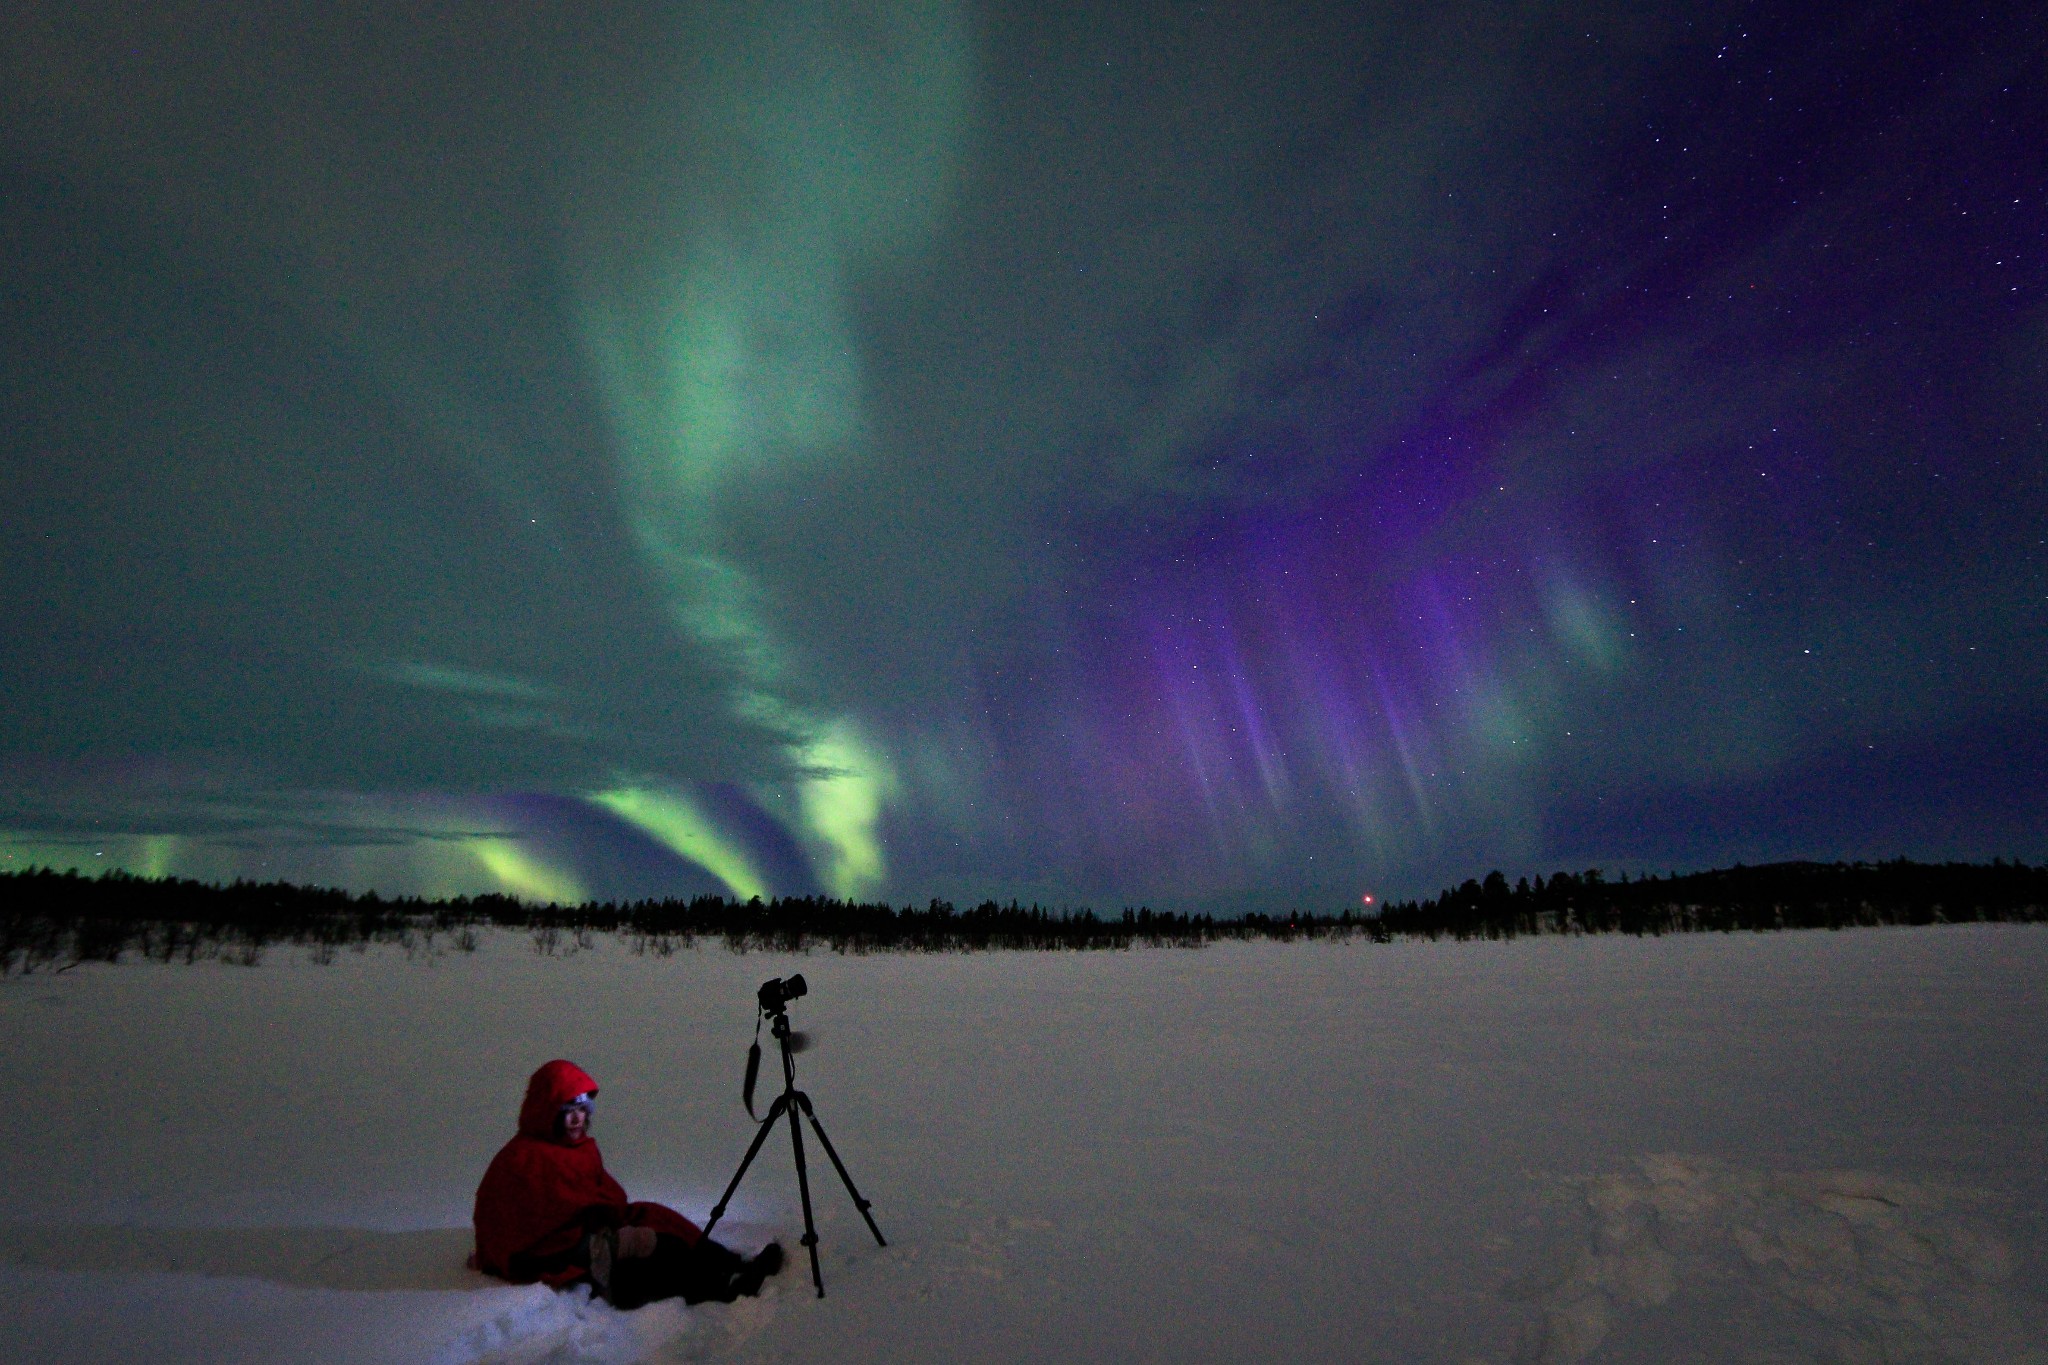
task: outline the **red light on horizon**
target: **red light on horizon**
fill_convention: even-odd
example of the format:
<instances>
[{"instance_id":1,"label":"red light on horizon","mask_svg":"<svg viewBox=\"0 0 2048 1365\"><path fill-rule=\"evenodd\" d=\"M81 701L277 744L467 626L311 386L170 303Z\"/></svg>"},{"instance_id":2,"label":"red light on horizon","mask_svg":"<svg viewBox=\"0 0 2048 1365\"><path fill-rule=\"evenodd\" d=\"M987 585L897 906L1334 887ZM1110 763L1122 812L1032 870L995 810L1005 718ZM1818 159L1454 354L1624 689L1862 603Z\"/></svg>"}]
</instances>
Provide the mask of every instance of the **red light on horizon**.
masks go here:
<instances>
[{"instance_id":1,"label":"red light on horizon","mask_svg":"<svg viewBox=\"0 0 2048 1365\"><path fill-rule=\"evenodd\" d=\"M1362 903L1368 905L1373 904L1375 900L1374 896L1370 894L1364 894L1362 897Z\"/></svg>"}]
</instances>

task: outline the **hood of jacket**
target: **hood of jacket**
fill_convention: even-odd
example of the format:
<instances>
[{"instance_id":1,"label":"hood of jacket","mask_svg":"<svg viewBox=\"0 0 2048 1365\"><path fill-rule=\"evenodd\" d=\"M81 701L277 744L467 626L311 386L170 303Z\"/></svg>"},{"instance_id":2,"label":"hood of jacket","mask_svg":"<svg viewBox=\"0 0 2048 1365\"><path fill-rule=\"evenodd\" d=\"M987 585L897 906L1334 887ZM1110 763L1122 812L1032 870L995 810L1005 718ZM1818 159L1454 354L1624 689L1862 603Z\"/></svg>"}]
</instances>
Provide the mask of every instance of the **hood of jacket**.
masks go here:
<instances>
[{"instance_id":1,"label":"hood of jacket","mask_svg":"<svg viewBox=\"0 0 2048 1365\"><path fill-rule=\"evenodd\" d=\"M569 1060L556 1059L543 1064L530 1078L519 1116L519 1133L525 1137L547 1141L559 1141L556 1135L556 1119L561 1106L583 1093L595 1093L599 1087L589 1074ZM578 1142L590 1140L587 1135Z\"/></svg>"}]
</instances>

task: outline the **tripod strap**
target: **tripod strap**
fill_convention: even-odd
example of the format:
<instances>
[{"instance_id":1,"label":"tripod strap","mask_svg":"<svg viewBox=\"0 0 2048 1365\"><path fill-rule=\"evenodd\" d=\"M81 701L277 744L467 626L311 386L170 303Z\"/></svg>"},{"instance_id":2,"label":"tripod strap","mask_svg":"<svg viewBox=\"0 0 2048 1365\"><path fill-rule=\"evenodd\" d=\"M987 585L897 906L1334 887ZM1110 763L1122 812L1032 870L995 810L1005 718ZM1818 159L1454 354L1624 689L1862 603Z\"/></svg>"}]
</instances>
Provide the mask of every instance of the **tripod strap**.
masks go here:
<instances>
[{"instance_id":1,"label":"tripod strap","mask_svg":"<svg viewBox=\"0 0 2048 1365\"><path fill-rule=\"evenodd\" d=\"M761 1049L758 1041L760 1017L757 1012L755 1037L749 1048L743 1087L743 1101L750 1118L757 1118L754 1112L754 1096L761 1059Z\"/></svg>"}]
</instances>

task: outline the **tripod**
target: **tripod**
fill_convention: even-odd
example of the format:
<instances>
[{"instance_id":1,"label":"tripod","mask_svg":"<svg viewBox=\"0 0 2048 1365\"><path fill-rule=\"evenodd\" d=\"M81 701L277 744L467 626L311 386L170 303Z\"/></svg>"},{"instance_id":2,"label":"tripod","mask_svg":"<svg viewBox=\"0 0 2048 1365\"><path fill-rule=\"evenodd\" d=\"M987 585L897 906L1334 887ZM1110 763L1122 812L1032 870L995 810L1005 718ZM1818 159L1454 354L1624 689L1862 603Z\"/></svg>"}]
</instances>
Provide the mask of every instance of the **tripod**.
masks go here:
<instances>
[{"instance_id":1,"label":"tripod","mask_svg":"<svg viewBox=\"0 0 2048 1365\"><path fill-rule=\"evenodd\" d=\"M871 1202L861 1196L819 1122L807 1095L795 1087L790 1025L784 1004L764 987L761 1008L771 1017L771 1032L780 1048L785 1087L768 1108L744 1157L702 1231L707 1237L723 1216L732 1197L778 1119L787 1113L805 1225L802 1243L807 1249L818 1296L824 1295L804 1149L797 1111L801 1109L879 1246L888 1245L869 1211ZM790 994L802 994L801 977L793 978L797 989ZM751 1096L751 1069L747 1093Z\"/></svg>"}]
</instances>

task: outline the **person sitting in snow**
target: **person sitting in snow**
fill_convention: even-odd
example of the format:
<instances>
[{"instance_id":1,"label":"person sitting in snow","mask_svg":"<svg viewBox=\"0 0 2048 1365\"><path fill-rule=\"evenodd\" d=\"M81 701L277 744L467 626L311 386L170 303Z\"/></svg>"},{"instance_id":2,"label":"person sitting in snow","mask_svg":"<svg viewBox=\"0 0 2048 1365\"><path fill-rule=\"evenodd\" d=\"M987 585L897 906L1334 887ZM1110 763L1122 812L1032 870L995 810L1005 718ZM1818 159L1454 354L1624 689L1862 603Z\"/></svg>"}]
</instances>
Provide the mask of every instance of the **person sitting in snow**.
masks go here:
<instances>
[{"instance_id":1,"label":"person sitting in snow","mask_svg":"<svg viewBox=\"0 0 2048 1365\"><path fill-rule=\"evenodd\" d=\"M778 1242L749 1260L712 1240L681 1214L656 1202L629 1202L621 1185L605 1170L597 1143L588 1135L598 1086L584 1070L567 1060L553 1060L532 1074L520 1112L518 1133L496 1154L478 1187L474 1208L475 1268L516 1283L540 1282L561 1289L588 1277L594 1292L622 1310L677 1295L692 1303L754 1295L784 1259Z\"/></svg>"}]
</instances>

